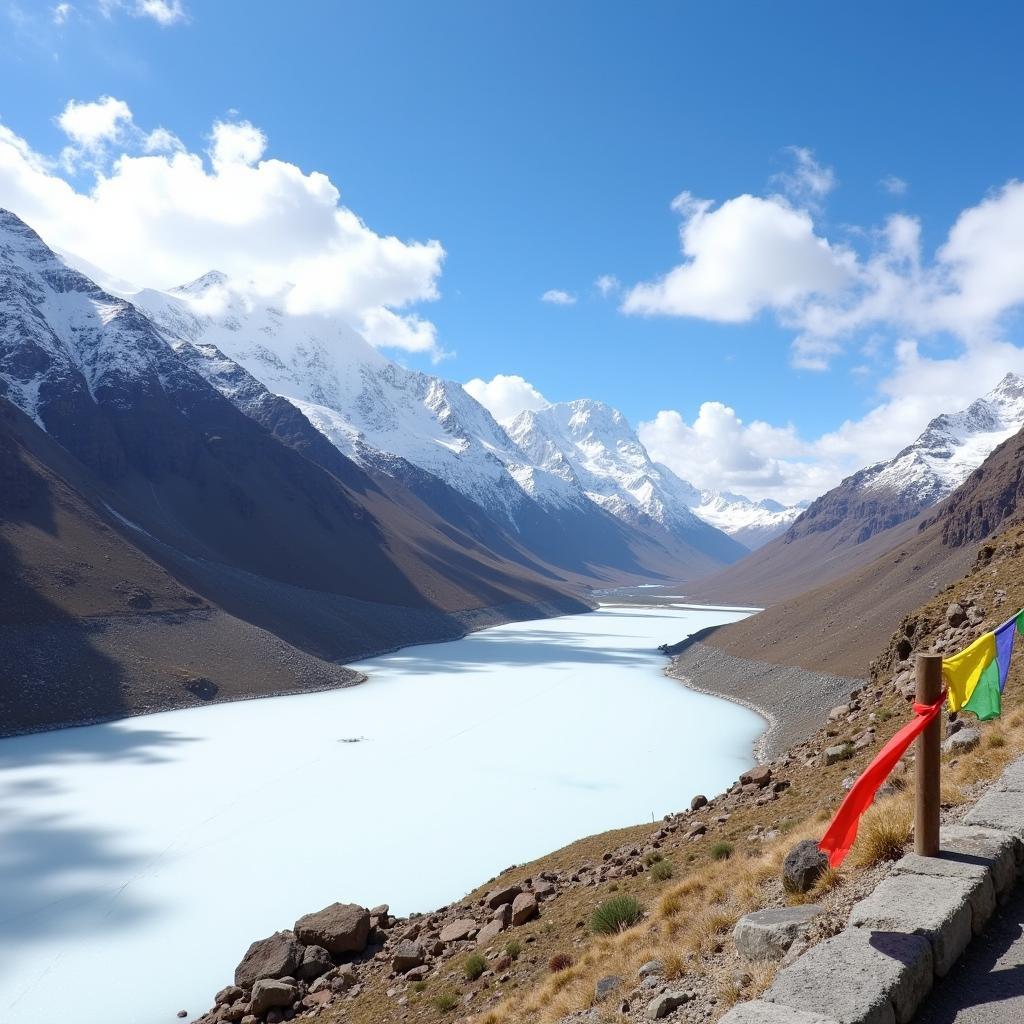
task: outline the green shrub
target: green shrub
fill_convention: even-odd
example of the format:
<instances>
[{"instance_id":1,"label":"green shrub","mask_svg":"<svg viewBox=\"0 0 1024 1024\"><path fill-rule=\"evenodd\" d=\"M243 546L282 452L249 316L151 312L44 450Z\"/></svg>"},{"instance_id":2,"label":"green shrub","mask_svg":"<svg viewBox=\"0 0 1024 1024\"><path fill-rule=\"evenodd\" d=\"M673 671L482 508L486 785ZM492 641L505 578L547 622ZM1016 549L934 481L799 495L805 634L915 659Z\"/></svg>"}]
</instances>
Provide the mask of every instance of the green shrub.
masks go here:
<instances>
[{"instance_id":1,"label":"green shrub","mask_svg":"<svg viewBox=\"0 0 1024 1024\"><path fill-rule=\"evenodd\" d=\"M883 723L889 721L893 716L893 712L887 708L881 708L876 714L876 718L879 723Z\"/></svg>"},{"instance_id":2,"label":"green shrub","mask_svg":"<svg viewBox=\"0 0 1024 1024\"><path fill-rule=\"evenodd\" d=\"M519 940L513 938L506 943L504 949L505 953L513 960L516 960L522 952L522 945Z\"/></svg>"},{"instance_id":3,"label":"green shrub","mask_svg":"<svg viewBox=\"0 0 1024 1024\"><path fill-rule=\"evenodd\" d=\"M426 990L427 986L427 982L422 980L413 983L411 987L413 992L417 993L421 993Z\"/></svg>"},{"instance_id":4,"label":"green shrub","mask_svg":"<svg viewBox=\"0 0 1024 1024\"><path fill-rule=\"evenodd\" d=\"M661 860L654 864L650 870L650 877L655 881L665 881L671 878L673 874L673 865L671 861L667 860Z\"/></svg>"},{"instance_id":5,"label":"green shrub","mask_svg":"<svg viewBox=\"0 0 1024 1024\"><path fill-rule=\"evenodd\" d=\"M653 851L645 855L644 862L647 867L651 867L654 863L660 862L663 858L661 853L657 851Z\"/></svg>"},{"instance_id":6,"label":"green shrub","mask_svg":"<svg viewBox=\"0 0 1024 1024\"><path fill-rule=\"evenodd\" d=\"M458 994L451 990L445 990L435 995L432 1000L432 1004L440 1013L447 1013L454 1009L459 1005L460 1001Z\"/></svg>"},{"instance_id":7,"label":"green shrub","mask_svg":"<svg viewBox=\"0 0 1024 1024\"><path fill-rule=\"evenodd\" d=\"M591 930L599 934L616 934L634 925L643 917L644 908L633 896L620 895L603 902L594 911L591 918Z\"/></svg>"},{"instance_id":8,"label":"green shrub","mask_svg":"<svg viewBox=\"0 0 1024 1024\"><path fill-rule=\"evenodd\" d=\"M475 981L483 974L487 967L487 963L484 957L478 953L473 953L465 959L463 966L463 970L466 978L471 981Z\"/></svg>"},{"instance_id":9,"label":"green shrub","mask_svg":"<svg viewBox=\"0 0 1024 1024\"><path fill-rule=\"evenodd\" d=\"M719 841L712 845L710 849L710 854L713 859L718 860L730 859L734 851L734 845L726 841Z\"/></svg>"}]
</instances>

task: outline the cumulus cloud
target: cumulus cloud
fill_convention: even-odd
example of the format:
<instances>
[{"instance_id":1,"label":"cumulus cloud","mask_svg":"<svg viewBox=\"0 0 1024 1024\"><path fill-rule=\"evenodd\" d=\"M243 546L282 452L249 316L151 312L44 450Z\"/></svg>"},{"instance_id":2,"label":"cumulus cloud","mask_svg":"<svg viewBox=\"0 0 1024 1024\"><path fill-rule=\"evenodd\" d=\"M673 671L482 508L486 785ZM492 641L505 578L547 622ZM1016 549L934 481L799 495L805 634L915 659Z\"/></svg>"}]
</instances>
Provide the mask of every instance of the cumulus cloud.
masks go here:
<instances>
[{"instance_id":1,"label":"cumulus cloud","mask_svg":"<svg viewBox=\"0 0 1024 1024\"><path fill-rule=\"evenodd\" d=\"M566 291L558 289L550 289L541 295L541 301L552 304L561 305L572 305L576 303L577 299L575 295Z\"/></svg>"},{"instance_id":2,"label":"cumulus cloud","mask_svg":"<svg viewBox=\"0 0 1024 1024\"><path fill-rule=\"evenodd\" d=\"M76 153L89 153L94 176L87 187L78 187L61 175L59 166L34 150L11 130L0 124L0 204L21 216L55 247L77 254L115 277L158 288L174 287L215 267L265 293L286 287L286 306L290 311L340 314L374 344L439 355L435 326L410 307L437 298L444 251L439 241L409 241L376 233L342 202L338 188L327 176L266 155L268 140L258 128L244 121L217 122L212 126L208 155L188 151L168 129L140 130L124 102L106 96L93 103L70 103L58 119Z\"/></svg>"},{"instance_id":3,"label":"cumulus cloud","mask_svg":"<svg viewBox=\"0 0 1024 1024\"><path fill-rule=\"evenodd\" d=\"M760 198L745 193L718 206L683 191L671 205L682 217L680 236L684 262L655 282L638 284L628 291L621 308L628 314L658 314L697 317L714 321L739 323L749 321L765 310L793 310L812 295L834 293L847 283L855 265L855 256L846 248L832 244L816 234L811 215L779 197Z\"/></svg>"},{"instance_id":4,"label":"cumulus cloud","mask_svg":"<svg viewBox=\"0 0 1024 1024\"><path fill-rule=\"evenodd\" d=\"M494 418L500 422L509 422L522 412L529 410L535 411L545 408L550 404L538 390L521 376L514 375L497 374L489 382L477 377L462 385L468 393L490 411Z\"/></svg>"},{"instance_id":5,"label":"cumulus cloud","mask_svg":"<svg viewBox=\"0 0 1024 1024\"><path fill-rule=\"evenodd\" d=\"M617 277L613 275L606 274L598 277L595 281L595 286L602 296L606 298L620 289L621 285Z\"/></svg>"}]
</instances>

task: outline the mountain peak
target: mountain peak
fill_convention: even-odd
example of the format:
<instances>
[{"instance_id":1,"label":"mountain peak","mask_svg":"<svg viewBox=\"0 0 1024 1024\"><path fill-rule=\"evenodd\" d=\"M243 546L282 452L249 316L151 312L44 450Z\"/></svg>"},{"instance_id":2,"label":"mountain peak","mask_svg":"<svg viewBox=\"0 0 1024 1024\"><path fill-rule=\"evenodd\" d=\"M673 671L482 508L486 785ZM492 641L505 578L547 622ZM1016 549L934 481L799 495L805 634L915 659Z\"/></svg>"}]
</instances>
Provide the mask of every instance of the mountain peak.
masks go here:
<instances>
[{"instance_id":1,"label":"mountain peak","mask_svg":"<svg viewBox=\"0 0 1024 1024\"><path fill-rule=\"evenodd\" d=\"M172 293L190 296L201 296L211 289L226 286L229 280L228 275L216 269L211 269L192 281L172 289Z\"/></svg>"}]
</instances>

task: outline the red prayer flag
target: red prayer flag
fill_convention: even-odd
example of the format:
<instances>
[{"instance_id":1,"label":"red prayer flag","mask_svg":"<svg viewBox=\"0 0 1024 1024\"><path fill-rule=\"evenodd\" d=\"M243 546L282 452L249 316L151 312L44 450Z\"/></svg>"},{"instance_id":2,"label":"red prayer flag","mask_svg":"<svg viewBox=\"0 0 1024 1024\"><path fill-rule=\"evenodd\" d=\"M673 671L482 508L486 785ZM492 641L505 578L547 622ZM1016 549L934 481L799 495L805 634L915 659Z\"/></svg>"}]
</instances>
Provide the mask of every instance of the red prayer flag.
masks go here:
<instances>
[{"instance_id":1,"label":"red prayer flag","mask_svg":"<svg viewBox=\"0 0 1024 1024\"><path fill-rule=\"evenodd\" d=\"M871 805L877 791L914 740L941 712L946 696L945 690L934 705L914 704L913 711L915 717L893 736L856 781L843 801L819 844L819 849L828 856L830 866L836 869L840 866L852 847L856 838L861 817Z\"/></svg>"}]
</instances>

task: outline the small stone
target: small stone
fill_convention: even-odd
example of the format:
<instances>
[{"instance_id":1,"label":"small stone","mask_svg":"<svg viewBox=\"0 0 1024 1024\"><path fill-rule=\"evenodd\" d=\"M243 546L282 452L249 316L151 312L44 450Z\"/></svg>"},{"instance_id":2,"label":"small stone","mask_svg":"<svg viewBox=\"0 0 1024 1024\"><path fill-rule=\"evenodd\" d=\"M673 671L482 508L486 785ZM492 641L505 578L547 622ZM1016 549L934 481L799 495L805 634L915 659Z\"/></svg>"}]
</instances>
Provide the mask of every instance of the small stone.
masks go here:
<instances>
[{"instance_id":1,"label":"small stone","mask_svg":"<svg viewBox=\"0 0 1024 1024\"><path fill-rule=\"evenodd\" d=\"M181 1018L186 1018L188 1015L188 1011L184 1009L177 1011L176 1017Z\"/></svg>"},{"instance_id":2,"label":"small stone","mask_svg":"<svg viewBox=\"0 0 1024 1024\"><path fill-rule=\"evenodd\" d=\"M670 1014L690 1000L691 996L689 992L681 991L669 991L654 998L648 1005L645 1012L646 1019L655 1020L662 1019Z\"/></svg>"},{"instance_id":3,"label":"small stone","mask_svg":"<svg viewBox=\"0 0 1024 1024\"><path fill-rule=\"evenodd\" d=\"M612 995L622 985L622 978L614 975L609 975L598 980L595 986L595 1001L600 1002Z\"/></svg>"},{"instance_id":4,"label":"small stone","mask_svg":"<svg viewBox=\"0 0 1024 1024\"><path fill-rule=\"evenodd\" d=\"M750 913L740 918L734 929L733 935L737 951L748 961L760 961L781 960L798 936L807 929L810 921L823 910L820 905L808 904L795 907L773 908Z\"/></svg>"},{"instance_id":5,"label":"small stone","mask_svg":"<svg viewBox=\"0 0 1024 1024\"><path fill-rule=\"evenodd\" d=\"M664 973L664 964L659 960L651 960L642 965L639 969L638 976L643 979L653 975L659 975Z\"/></svg>"},{"instance_id":6,"label":"small stone","mask_svg":"<svg viewBox=\"0 0 1024 1024\"><path fill-rule=\"evenodd\" d=\"M967 621L967 615L962 605L957 602L952 602L948 607L946 613L946 620L950 627L958 627Z\"/></svg>"},{"instance_id":7,"label":"small stone","mask_svg":"<svg viewBox=\"0 0 1024 1024\"><path fill-rule=\"evenodd\" d=\"M960 754L965 753L977 747L982 738L980 730L974 727L963 727L943 741L942 746L943 753L955 753Z\"/></svg>"},{"instance_id":8,"label":"small stone","mask_svg":"<svg viewBox=\"0 0 1024 1024\"><path fill-rule=\"evenodd\" d=\"M422 965L426 957L425 949L419 941L413 940L403 940L396 945L392 954L392 968L395 973L403 974L414 968Z\"/></svg>"},{"instance_id":9,"label":"small stone","mask_svg":"<svg viewBox=\"0 0 1024 1024\"><path fill-rule=\"evenodd\" d=\"M808 891L828 867L828 859L818 848L818 843L810 838L796 844L786 856L783 869L783 885L788 891L803 893Z\"/></svg>"},{"instance_id":10,"label":"small stone","mask_svg":"<svg viewBox=\"0 0 1024 1024\"><path fill-rule=\"evenodd\" d=\"M741 775L739 780L742 785L755 785L758 787L764 787L771 781L773 776L772 769L764 764L753 768Z\"/></svg>"}]
</instances>

